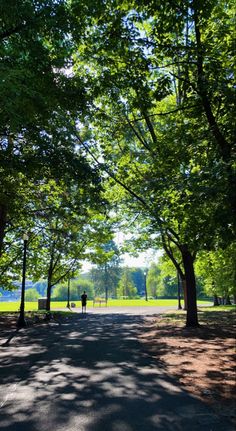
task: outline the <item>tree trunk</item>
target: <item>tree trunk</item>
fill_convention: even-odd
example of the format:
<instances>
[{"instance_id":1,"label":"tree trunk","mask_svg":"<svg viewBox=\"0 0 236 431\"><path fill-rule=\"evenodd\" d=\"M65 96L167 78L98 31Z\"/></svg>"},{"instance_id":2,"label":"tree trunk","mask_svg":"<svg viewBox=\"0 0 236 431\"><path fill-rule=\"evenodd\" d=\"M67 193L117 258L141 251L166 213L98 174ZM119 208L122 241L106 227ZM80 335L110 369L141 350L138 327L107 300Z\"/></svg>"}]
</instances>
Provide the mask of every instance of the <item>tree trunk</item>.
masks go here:
<instances>
[{"instance_id":1,"label":"tree trunk","mask_svg":"<svg viewBox=\"0 0 236 431\"><path fill-rule=\"evenodd\" d=\"M51 283L48 279L47 291L47 295L46 308L47 311L50 311L50 307L51 293Z\"/></svg>"},{"instance_id":2,"label":"tree trunk","mask_svg":"<svg viewBox=\"0 0 236 431\"><path fill-rule=\"evenodd\" d=\"M232 305L231 302L230 297L228 294L225 299L225 305Z\"/></svg>"},{"instance_id":3,"label":"tree trunk","mask_svg":"<svg viewBox=\"0 0 236 431\"><path fill-rule=\"evenodd\" d=\"M180 276L178 270L177 272L177 292L178 306L178 310L182 309L181 300L181 291L180 286L181 288L180 283L181 283L180 280ZM152 296L154 296L153 293Z\"/></svg>"},{"instance_id":4,"label":"tree trunk","mask_svg":"<svg viewBox=\"0 0 236 431\"><path fill-rule=\"evenodd\" d=\"M182 277L181 280L183 292L184 300L184 308L182 309L187 310L187 295L186 282L186 278L184 277Z\"/></svg>"},{"instance_id":5,"label":"tree trunk","mask_svg":"<svg viewBox=\"0 0 236 431\"><path fill-rule=\"evenodd\" d=\"M7 208L5 204L0 204L0 257L2 253L3 243L5 232L7 217Z\"/></svg>"},{"instance_id":6,"label":"tree trunk","mask_svg":"<svg viewBox=\"0 0 236 431\"><path fill-rule=\"evenodd\" d=\"M105 300L108 301L108 275L107 266L105 263Z\"/></svg>"},{"instance_id":7,"label":"tree trunk","mask_svg":"<svg viewBox=\"0 0 236 431\"><path fill-rule=\"evenodd\" d=\"M48 273L48 277L47 292L46 310L49 311L50 311L51 292L52 283L53 267L53 261L51 257Z\"/></svg>"},{"instance_id":8,"label":"tree trunk","mask_svg":"<svg viewBox=\"0 0 236 431\"><path fill-rule=\"evenodd\" d=\"M214 301L213 305L215 306L219 306L220 305L219 302L218 297L215 293L214 296Z\"/></svg>"},{"instance_id":9,"label":"tree trunk","mask_svg":"<svg viewBox=\"0 0 236 431\"><path fill-rule=\"evenodd\" d=\"M181 247L181 251L185 272L186 282L187 304L187 312L186 327L199 327L198 320L197 308L196 285L193 261L194 262L193 257L188 249L189 248L185 245Z\"/></svg>"}]
</instances>

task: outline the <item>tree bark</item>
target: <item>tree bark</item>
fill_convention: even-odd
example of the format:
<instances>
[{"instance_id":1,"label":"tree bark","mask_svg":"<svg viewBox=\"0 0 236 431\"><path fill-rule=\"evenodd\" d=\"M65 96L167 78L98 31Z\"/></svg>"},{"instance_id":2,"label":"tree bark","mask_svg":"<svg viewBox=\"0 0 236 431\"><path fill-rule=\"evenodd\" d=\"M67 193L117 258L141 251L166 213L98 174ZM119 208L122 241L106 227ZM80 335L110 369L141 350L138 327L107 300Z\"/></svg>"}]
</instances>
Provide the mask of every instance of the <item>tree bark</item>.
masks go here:
<instances>
[{"instance_id":1,"label":"tree bark","mask_svg":"<svg viewBox=\"0 0 236 431\"><path fill-rule=\"evenodd\" d=\"M177 293L178 305L178 309L182 309L181 300L181 284L179 272L177 270ZM153 292L150 292L152 293L152 297L153 295L154 297Z\"/></svg>"},{"instance_id":2,"label":"tree bark","mask_svg":"<svg viewBox=\"0 0 236 431\"><path fill-rule=\"evenodd\" d=\"M105 263L105 300L108 301L108 273L107 266Z\"/></svg>"},{"instance_id":3,"label":"tree bark","mask_svg":"<svg viewBox=\"0 0 236 431\"><path fill-rule=\"evenodd\" d=\"M215 306L219 306L220 305L219 302L218 297L215 293L214 296L214 301L213 305Z\"/></svg>"},{"instance_id":4,"label":"tree bark","mask_svg":"<svg viewBox=\"0 0 236 431\"><path fill-rule=\"evenodd\" d=\"M2 253L2 252L4 236L5 236L5 231L7 219L7 208L5 204L0 204L0 257Z\"/></svg>"},{"instance_id":5,"label":"tree bark","mask_svg":"<svg viewBox=\"0 0 236 431\"><path fill-rule=\"evenodd\" d=\"M51 292L52 284L53 265L53 259L51 258L48 272L48 276L47 293L46 310L49 311L50 311Z\"/></svg>"},{"instance_id":6,"label":"tree bark","mask_svg":"<svg viewBox=\"0 0 236 431\"><path fill-rule=\"evenodd\" d=\"M46 309L48 311L50 311L50 307L51 293L51 283L48 278L47 293Z\"/></svg>"},{"instance_id":7,"label":"tree bark","mask_svg":"<svg viewBox=\"0 0 236 431\"><path fill-rule=\"evenodd\" d=\"M184 303L184 310L187 310L187 293L186 284L186 280L185 276L181 278L181 282L183 291Z\"/></svg>"},{"instance_id":8,"label":"tree bark","mask_svg":"<svg viewBox=\"0 0 236 431\"><path fill-rule=\"evenodd\" d=\"M181 251L185 272L186 282L187 304L187 312L186 327L198 327L199 325L198 321L197 306L196 285L194 269L194 259L191 253L188 249L187 245L181 246Z\"/></svg>"}]
</instances>

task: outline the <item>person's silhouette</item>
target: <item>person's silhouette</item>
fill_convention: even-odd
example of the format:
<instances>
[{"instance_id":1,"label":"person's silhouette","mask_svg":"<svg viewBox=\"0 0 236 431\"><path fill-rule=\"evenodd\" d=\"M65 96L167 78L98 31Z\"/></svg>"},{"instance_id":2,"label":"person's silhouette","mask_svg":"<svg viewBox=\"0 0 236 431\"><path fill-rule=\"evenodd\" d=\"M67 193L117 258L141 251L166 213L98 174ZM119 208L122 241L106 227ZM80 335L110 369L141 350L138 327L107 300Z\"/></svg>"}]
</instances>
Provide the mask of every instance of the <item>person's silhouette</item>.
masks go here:
<instances>
[{"instance_id":1,"label":"person's silhouette","mask_svg":"<svg viewBox=\"0 0 236 431\"><path fill-rule=\"evenodd\" d=\"M85 291L84 292L81 296L82 314L83 313L85 312L86 313L87 296L87 295Z\"/></svg>"}]
</instances>

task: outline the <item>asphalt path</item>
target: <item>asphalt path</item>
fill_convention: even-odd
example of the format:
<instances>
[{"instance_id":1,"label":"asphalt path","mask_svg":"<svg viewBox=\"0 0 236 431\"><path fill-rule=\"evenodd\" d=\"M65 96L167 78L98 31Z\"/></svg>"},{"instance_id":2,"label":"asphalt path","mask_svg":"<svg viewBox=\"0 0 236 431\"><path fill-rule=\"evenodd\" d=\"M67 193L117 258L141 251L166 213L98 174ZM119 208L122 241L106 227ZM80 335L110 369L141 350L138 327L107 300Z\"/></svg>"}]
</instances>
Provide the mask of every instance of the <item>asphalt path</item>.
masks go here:
<instances>
[{"instance_id":1,"label":"asphalt path","mask_svg":"<svg viewBox=\"0 0 236 431\"><path fill-rule=\"evenodd\" d=\"M145 316L158 315L168 310L171 310L176 311L176 308L173 308L173 306L141 306L143 307L135 306L127 306L117 307L119 306L111 307L112 306L106 307L101 307L98 305L94 306L96 307L90 308L88 310L89 315L94 314L117 314ZM81 307L75 307L75 308L71 310L80 313L81 311Z\"/></svg>"},{"instance_id":2,"label":"asphalt path","mask_svg":"<svg viewBox=\"0 0 236 431\"><path fill-rule=\"evenodd\" d=\"M121 312L103 308L90 310L85 316L78 312L60 324L56 322L32 327L20 330L5 347L1 339L0 354L0 422L1 430L8 431L157 431L233 431L233 427L224 420L216 415L204 404L184 391L178 383L167 374L163 365L150 355L143 344L139 341L139 337L145 330L145 314L155 312L151 309L142 311L131 308Z\"/></svg>"}]
</instances>

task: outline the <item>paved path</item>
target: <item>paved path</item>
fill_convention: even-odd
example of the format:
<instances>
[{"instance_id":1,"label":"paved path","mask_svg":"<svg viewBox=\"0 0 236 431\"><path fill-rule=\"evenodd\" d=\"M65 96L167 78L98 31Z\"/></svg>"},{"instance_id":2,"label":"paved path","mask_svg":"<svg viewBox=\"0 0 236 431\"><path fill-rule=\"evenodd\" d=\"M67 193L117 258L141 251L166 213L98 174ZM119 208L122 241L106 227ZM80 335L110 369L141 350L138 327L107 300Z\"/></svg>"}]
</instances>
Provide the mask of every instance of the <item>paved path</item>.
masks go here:
<instances>
[{"instance_id":1,"label":"paved path","mask_svg":"<svg viewBox=\"0 0 236 431\"><path fill-rule=\"evenodd\" d=\"M96 314L117 314L132 315L147 316L154 315L158 315L168 310L171 310L176 311L177 309L172 306L141 306L143 307L136 306L116 307L118 306L113 307L109 306L110 307L100 307L99 305L95 305L97 306L88 309L88 313L91 315ZM71 310L77 312L81 313L81 307L77 307Z\"/></svg>"},{"instance_id":2,"label":"paved path","mask_svg":"<svg viewBox=\"0 0 236 431\"><path fill-rule=\"evenodd\" d=\"M21 330L13 339L7 348L0 345L0 379L1 383L0 400L0 417L1 429L5 431L168 431L233 431L233 427L219 419L202 403L182 390L177 382L169 377L156 361L148 353L137 337L143 330L144 316L126 313L124 314L110 313L100 309L101 313L92 311L85 316L76 313L63 324L52 323Z\"/></svg>"}]
</instances>

